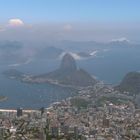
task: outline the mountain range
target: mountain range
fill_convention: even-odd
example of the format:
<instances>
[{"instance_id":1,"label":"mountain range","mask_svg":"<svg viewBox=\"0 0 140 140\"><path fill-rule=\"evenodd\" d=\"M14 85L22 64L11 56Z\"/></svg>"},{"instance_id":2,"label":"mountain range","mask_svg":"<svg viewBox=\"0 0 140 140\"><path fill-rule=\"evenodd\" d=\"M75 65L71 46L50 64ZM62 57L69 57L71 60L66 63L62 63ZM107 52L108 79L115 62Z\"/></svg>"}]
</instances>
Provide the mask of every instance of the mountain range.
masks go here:
<instances>
[{"instance_id":1,"label":"mountain range","mask_svg":"<svg viewBox=\"0 0 140 140\"><path fill-rule=\"evenodd\" d=\"M133 44L130 42L126 40L113 40L111 41L106 43L91 41L65 41L55 42L51 45L44 44L39 46L40 47L30 45L25 43L14 41L6 41L0 42L0 63L11 64L18 63L22 62L23 63L30 59L37 59L35 60L42 59L59 59L65 55L63 54L70 53L71 53L72 56L79 59L82 58L89 58L94 57L91 55L94 51L103 52L103 50L107 50L122 49L126 48L126 52L127 52L127 48L134 47L139 47L140 45L138 44Z\"/></svg>"}]
</instances>

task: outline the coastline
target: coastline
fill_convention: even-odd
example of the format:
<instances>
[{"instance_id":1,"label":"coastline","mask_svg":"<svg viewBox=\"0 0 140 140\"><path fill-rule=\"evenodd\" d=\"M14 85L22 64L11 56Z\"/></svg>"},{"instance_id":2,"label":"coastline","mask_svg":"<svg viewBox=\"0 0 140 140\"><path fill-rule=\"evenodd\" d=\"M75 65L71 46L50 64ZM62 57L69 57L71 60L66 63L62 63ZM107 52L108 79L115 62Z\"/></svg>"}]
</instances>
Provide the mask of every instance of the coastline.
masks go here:
<instances>
[{"instance_id":1,"label":"coastline","mask_svg":"<svg viewBox=\"0 0 140 140\"><path fill-rule=\"evenodd\" d=\"M31 84L49 84L57 86L64 88L71 88L76 90L80 90L86 87L82 86L77 86L65 84L60 83L58 80L49 79L41 80L40 79L36 80L32 79L32 76L26 75L23 76L25 77L18 77L14 76L14 77L7 76L8 79L17 80L24 83Z\"/></svg>"}]
</instances>

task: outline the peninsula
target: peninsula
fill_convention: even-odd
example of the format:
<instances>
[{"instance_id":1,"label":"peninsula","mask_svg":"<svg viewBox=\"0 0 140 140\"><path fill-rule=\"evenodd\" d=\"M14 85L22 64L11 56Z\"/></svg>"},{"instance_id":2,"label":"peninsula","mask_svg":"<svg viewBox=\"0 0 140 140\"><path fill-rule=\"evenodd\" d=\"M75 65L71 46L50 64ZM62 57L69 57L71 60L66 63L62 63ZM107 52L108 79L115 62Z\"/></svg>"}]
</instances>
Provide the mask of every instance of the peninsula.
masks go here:
<instances>
[{"instance_id":1,"label":"peninsula","mask_svg":"<svg viewBox=\"0 0 140 140\"><path fill-rule=\"evenodd\" d=\"M39 83L37 84L45 83L49 83L58 85L62 86L73 87L84 87L91 86L95 85L98 81L89 74L89 73L82 69L77 67L76 63L74 59L71 55L67 53L63 57L60 66L57 70L53 71L52 72L39 75L35 75L35 76L25 74L16 70L8 70L4 72L4 76L5 74L8 78L20 80L20 81L30 83Z\"/></svg>"}]
</instances>

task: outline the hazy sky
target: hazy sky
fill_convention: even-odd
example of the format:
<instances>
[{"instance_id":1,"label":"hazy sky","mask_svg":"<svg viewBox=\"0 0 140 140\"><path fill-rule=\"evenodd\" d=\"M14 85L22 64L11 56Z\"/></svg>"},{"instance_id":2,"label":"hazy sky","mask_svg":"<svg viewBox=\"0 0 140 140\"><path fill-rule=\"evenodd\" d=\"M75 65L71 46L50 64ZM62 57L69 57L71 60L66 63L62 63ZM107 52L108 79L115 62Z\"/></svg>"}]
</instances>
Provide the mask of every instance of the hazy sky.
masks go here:
<instances>
[{"instance_id":1,"label":"hazy sky","mask_svg":"<svg viewBox=\"0 0 140 140\"><path fill-rule=\"evenodd\" d=\"M117 38L127 38L133 41L139 42L140 30L140 0L0 0L0 36L1 40L5 39L18 40L37 40L35 39L42 40L87 40L104 41L108 41Z\"/></svg>"}]
</instances>

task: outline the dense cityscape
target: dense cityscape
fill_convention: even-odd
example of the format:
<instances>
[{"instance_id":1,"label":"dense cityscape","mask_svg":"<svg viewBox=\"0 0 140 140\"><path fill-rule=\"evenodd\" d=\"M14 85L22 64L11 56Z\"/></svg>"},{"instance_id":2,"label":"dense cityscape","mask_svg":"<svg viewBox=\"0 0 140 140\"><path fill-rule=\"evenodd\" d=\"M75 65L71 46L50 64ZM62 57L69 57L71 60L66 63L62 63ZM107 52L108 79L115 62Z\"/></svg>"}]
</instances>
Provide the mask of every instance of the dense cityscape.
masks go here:
<instances>
[{"instance_id":1,"label":"dense cityscape","mask_svg":"<svg viewBox=\"0 0 140 140\"><path fill-rule=\"evenodd\" d=\"M109 100L102 104L95 104L97 96L101 98L104 96L108 97L109 96L118 96L118 97L122 96L126 97L120 93L116 91L110 86L105 85L101 83L93 87L89 87L85 89L80 89L78 95L59 102L54 103L47 108L42 107L41 109L37 110L26 110L19 108L16 110L0 110L0 136L1 140L140 140L140 121L139 119L140 115L140 109L136 108L132 100L125 102L115 102L113 103Z\"/></svg>"}]
</instances>

